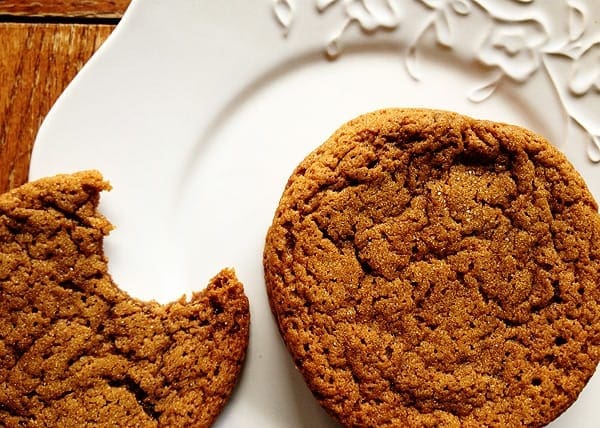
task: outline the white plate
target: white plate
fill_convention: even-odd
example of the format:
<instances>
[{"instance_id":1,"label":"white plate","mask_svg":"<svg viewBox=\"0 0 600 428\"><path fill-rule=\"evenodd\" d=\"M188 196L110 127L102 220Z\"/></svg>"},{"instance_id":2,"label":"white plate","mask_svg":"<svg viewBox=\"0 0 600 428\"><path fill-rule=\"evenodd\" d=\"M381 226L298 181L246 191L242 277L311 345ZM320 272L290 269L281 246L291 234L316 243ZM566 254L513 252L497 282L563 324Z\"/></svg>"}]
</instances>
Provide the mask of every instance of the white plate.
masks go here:
<instances>
[{"instance_id":1,"label":"white plate","mask_svg":"<svg viewBox=\"0 0 600 428\"><path fill-rule=\"evenodd\" d=\"M593 0L361 0L254 0L202 1L134 0L117 29L60 98L41 127L32 157L31 178L91 168L100 169L115 189L102 197L101 209L118 228L105 241L114 280L134 296L166 302L201 287L222 267L233 266L244 283L251 302L251 342L243 379L216 426L297 427L335 426L311 396L284 349L268 307L261 266L263 240L284 185L294 166L342 123L363 112L389 106L422 106L449 109L479 117L521 124L543 134L560 147L582 173L596 197L600 199L600 151L598 147L600 100L600 2ZM600 375L595 376L575 404L553 426L593 427L600 418Z\"/></svg>"}]
</instances>

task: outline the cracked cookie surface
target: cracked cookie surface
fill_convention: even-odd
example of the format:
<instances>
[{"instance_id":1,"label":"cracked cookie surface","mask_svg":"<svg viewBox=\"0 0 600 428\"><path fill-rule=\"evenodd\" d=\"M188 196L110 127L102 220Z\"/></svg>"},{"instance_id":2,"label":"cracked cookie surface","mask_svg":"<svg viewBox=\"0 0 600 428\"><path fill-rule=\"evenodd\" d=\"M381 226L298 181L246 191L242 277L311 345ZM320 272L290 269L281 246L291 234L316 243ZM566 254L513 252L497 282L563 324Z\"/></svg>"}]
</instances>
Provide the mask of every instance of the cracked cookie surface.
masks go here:
<instances>
[{"instance_id":1,"label":"cracked cookie surface","mask_svg":"<svg viewBox=\"0 0 600 428\"><path fill-rule=\"evenodd\" d=\"M248 343L249 321L248 301L232 270L224 270L211 280L206 289L194 294L190 300L183 299L166 305L133 299L115 285L109 277L101 241L113 226L96 211L100 192L110 187L97 172L90 171L38 180L0 196L0 392L0 425L36 427L61 426L132 426L141 427L174 426L206 427L212 423L228 399L239 376Z\"/></svg>"},{"instance_id":2,"label":"cracked cookie surface","mask_svg":"<svg viewBox=\"0 0 600 428\"><path fill-rule=\"evenodd\" d=\"M593 373L600 359L600 225L596 204L583 181L564 156L538 135L519 127L473 119L450 112L413 109L389 109L366 114L344 125L295 169L287 184L265 241L264 266L269 301L283 338L295 362L318 401L343 425L355 427L415 426L543 426L572 404Z\"/></svg>"}]
</instances>

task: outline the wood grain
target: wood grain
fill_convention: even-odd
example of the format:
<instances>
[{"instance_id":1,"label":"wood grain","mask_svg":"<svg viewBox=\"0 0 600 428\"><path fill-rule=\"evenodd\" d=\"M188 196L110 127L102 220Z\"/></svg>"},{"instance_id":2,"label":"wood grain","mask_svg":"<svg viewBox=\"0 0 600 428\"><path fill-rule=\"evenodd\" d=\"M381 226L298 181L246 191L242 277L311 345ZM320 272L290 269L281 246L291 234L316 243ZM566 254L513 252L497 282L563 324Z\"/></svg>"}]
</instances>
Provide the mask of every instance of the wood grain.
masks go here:
<instances>
[{"instance_id":1,"label":"wood grain","mask_svg":"<svg viewBox=\"0 0 600 428\"><path fill-rule=\"evenodd\" d=\"M93 17L98 18L119 18L124 12L131 0L0 0L0 15L29 16Z\"/></svg>"},{"instance_id":2,"label":"wood grain","mask_svg":"<svg viewBox=\"0 0 600 428\"><path fill-rule=\"evenodd\" d=\"M81 25L0 23L0 193L27 182L30 154L36 134L43 119L56 99L83 65L113 30L113 26L90 24Z\"/></svg>"}]
</instances>

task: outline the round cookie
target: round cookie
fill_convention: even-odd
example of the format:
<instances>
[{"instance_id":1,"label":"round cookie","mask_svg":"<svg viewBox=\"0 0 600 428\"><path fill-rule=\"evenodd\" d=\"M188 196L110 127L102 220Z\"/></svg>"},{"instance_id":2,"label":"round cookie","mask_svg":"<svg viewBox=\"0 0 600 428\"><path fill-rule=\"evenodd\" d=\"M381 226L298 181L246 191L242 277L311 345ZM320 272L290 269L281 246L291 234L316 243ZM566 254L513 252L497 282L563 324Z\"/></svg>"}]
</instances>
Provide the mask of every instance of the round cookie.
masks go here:
<instances>
[{"instance_id":1,"label":"round cookie","mask_svg":"<svg viewBox=\"0 0 600 428\"><path fill-rule=\"evenodd\" d=\"M249 305L241 284L232 270L222 270L205 288L191 297L164 305L136 300L117 287L111 280L102 246L103 238L113 226L96 211L100 192L110 188L98 172L91 171L68 175L61 175L26 184L0 197L0 391L0 426L52 427L115 426L153 427L164 426L208 427L213 423L231 394L240 374L249 338Z\"/></svg>"},{"instance_id":2,"label":"round cookie","mask_svg":"<svg viewBox=\"0 0 600 428\"><path fill-rule=\"evenodd\" d=\"M264 270L270 304L285 343L312 392L323 407L346 427L422 426L544 426L572 404L593 373L600 359L600 223L596 204L584 182L562 154L540 136L516 126L472 119L455 113L420 109L389 109L369 113L347 123L302 162L290 177L267 235L264 256Z\"/></svg>"}]
</instances>

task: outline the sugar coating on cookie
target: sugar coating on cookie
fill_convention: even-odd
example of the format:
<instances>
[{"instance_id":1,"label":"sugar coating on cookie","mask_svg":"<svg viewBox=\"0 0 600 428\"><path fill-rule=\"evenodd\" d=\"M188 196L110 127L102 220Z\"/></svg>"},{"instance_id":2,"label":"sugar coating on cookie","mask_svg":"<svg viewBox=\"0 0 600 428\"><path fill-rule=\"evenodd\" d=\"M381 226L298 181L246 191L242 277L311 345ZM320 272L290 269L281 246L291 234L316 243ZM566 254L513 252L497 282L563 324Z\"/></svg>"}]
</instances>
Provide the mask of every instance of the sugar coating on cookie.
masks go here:
<instances>
[{"instance_id":1,"label":"sugar coating on cookie","mask_svg":"<svg viewBox=\"0 0 600 428\"><path fill-rule=\"evenodd\" d=\"M312 392L324 408L346 427L414 426L543 426L569 408L594 372L600 358L600 222L595 201L580 176L561 153L540 136L519 127L474 119L450 112L415 109L389 109L366 114L344 125L297 167L288 182L267 235L264 253L264 270L270 304L285 343Z\"/></svg>"},{"instance_id":2,"label":"sugar coating on cookie","mask_svg":"<svg viewBox=\"0 0 600 428\"><path fill-rule=\"evenodd\" d=\"M239 376L248 343L249 307L243 288L232 270L222 270L201 293L166 305L136 300L119 289L111 280L102 247L103 238L113 226L96 210L100 192L110 188L98 172L90 171L39 180L0 196L0 389L0 425L37 427L60 426L132 426L141 427L174 426L205 427L211 425L228 399Z\"/></svg>"}]
</instances>

